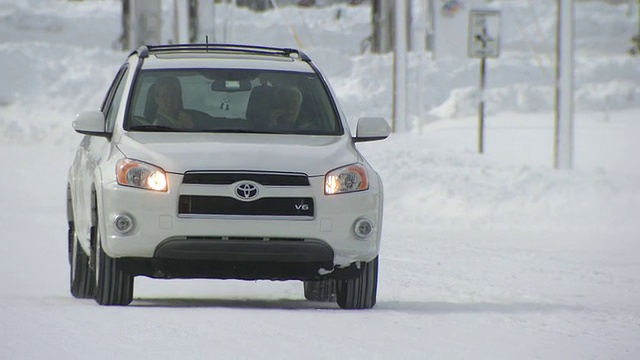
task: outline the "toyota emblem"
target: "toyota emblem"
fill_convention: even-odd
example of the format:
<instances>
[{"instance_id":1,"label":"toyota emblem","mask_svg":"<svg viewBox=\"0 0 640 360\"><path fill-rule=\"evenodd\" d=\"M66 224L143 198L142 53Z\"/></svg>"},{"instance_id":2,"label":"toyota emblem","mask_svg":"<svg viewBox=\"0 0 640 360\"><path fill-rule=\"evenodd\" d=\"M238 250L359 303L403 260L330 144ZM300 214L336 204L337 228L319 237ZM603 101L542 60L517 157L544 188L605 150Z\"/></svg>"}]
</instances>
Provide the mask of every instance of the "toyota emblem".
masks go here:
<instances>
[{"instance_id":1,"label":"toyota emblem","mask_svg":"<svg viewBox=\"0 0 640 360\"><path fill-rule=\"evenodd\" d=\"M235 193L237 197L241 200L247 201L252 200L257 197L258 193L258 188L255 184L248 182L242 182L235 187Z\"/></svg>"}]
</instances>

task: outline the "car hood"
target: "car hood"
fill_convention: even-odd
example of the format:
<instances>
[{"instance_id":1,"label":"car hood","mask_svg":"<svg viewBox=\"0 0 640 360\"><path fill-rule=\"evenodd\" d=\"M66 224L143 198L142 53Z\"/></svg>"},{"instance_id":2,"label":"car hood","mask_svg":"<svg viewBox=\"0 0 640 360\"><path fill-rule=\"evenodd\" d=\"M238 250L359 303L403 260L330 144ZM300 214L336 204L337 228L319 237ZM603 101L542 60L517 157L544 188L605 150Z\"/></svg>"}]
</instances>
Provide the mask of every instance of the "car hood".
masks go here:
<instances>
[{"instance_id":1,"label":"car hood","mask_svg":"<svg viewBox=\"0 0 640 360\"><path fill-rule=\"evenodd\" d=\"M311 176L320 176L335 168L358 161L358 154L348 136L320 136L298 135L198 133L156 133L130 132L122 135L118 142L118 148L126 157L150 163L163 168L166 172L181 173L192 170L257 171L301 172Z\"/></svg>"}]
</instances>

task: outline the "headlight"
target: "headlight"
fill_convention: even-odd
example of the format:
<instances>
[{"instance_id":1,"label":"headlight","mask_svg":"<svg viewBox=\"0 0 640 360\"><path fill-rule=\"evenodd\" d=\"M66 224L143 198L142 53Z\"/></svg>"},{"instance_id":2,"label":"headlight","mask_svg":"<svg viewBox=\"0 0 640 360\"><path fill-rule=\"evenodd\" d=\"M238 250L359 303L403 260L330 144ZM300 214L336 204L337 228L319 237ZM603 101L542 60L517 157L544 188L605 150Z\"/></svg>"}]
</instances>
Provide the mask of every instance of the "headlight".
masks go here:
<instances>
[{"instance_id":1,"label":"headlight","mask_svg":"<svg viewBox=\"0 0 640 360\"><path fill-rule=\"evenodd\" d=\"M354 164L333 170L325 175L325 194L329 195L334 194L345 193L366 190L369 188L368 177L365 167L361 164Z\"/></svg>"},{"instance_id":2,"label":"headlight","mask_svg":"<svg viewBox=\"0 0 640 360\"><path fill-rule=\"evenodd\" d=\"M117 162L116 170L117 176L117 181L119 185L129 186L159 191L167 191L167 180L166 173L162 169L147 163L130 159L122 159Z\"/></svg>"}]
</instances>

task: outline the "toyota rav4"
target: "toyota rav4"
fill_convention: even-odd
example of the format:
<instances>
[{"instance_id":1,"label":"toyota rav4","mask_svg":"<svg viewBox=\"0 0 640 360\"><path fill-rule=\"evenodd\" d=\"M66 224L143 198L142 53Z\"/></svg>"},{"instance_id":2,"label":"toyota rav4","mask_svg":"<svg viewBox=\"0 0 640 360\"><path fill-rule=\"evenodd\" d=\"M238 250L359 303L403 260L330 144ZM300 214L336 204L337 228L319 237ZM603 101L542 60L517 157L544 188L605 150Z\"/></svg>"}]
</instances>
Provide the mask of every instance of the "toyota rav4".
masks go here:
<instances>
[{"instance_id":1,"label":"toyota rav4","mask_svg":"<svg viewBox=\"0 0 640 360\"><path fill-rule=\"evenodd\" d=\"M383 201L382 181L354 145L359 142L383 139L391 132L384 118L360 118L353 136L326 78L306 54L294 49L240 45L144 45L130 54L118 72L99 110L80 113L73 122L74 130L84 135L69 171L67 190L68 243L71 294L78 298L93 298L101 305L128 305L133 299L134 277L269 280L302 280L305 298L317 301L336 301L341 308L354 309L372 308L376 302Z\"/></svg>"}]
</instances>

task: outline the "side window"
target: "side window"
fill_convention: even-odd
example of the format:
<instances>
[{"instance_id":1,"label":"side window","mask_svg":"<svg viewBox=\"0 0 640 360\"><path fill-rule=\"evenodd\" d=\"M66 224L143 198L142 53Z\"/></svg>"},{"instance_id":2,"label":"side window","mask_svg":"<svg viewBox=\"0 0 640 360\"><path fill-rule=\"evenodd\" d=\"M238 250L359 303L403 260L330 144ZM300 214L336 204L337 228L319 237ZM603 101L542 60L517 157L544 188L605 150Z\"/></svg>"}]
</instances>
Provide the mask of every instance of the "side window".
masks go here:
<instances>
[{"instance_id":1,"label":"side window","mask_svg":"<svg viewBox=\"0 0 640 360\"><path fill-rule=\"evenodd\" d=\"M129 68L124 67L121 68L114 81L104 102L102 111L105 115L106 121L106 131L112 132L114 128L116 117L120 106L124 91L125 83L126 82L122 80L125 78Z\"/></svg>"}]
</instances>

